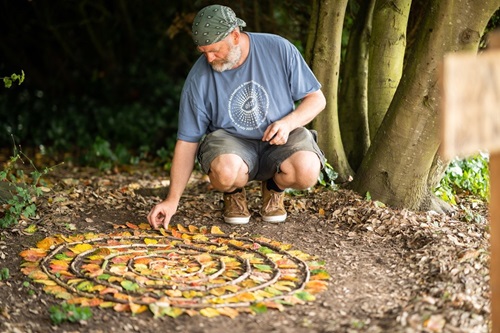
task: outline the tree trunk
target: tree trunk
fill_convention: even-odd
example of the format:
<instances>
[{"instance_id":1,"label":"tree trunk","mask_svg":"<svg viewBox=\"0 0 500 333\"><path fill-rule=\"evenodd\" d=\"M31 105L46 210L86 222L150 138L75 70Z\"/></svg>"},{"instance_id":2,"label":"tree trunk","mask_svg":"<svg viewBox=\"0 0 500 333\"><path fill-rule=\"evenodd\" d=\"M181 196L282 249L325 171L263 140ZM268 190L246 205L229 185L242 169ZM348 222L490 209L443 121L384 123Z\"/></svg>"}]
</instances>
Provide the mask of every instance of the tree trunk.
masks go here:
<instances>
[{"instance_id":1,"label":"tree trunk","mask_svg":"<svg viewBox=\"0 0 500 333\"><path fill-rule=\"evenodd\" d=\"M358 1L360 7L354 21L354 25L350 34L342 71L342 82L340 90L339 103L339 120L343 144L348 160L350 166L355 170L357 170L370 145L370 141L368 125L368 97L367 93L368 73L368 48L371 31L371 24L374 5L376 0L369 0L368 2L362 1Z\"/></svg>"},{"instance_id":2,"label":"tree trunk","mask_svg":"<svg viewBox=\"0 0 500 333\"><path fill-rule=\"evenodd\" d=\"M319 133L319 144L325 153L327 160L339 174L339 180L343 181L348 179L353 173L347 161L341 139L338 115L338 88L341 46L343 23L348 0L316 0L313 5L310 34L308 40L307 59L313 71L322 85L327 102L326 109L316 117L312 125Z\"/></svg>"},{"instance_id":3,"label":"tree trunk","mask_svg":"<svg viewBox=\"0 0 500 333\"><path fill-rule=\"evenodd\" d=\"M352 185L355 190L360 193L370 192L372 198L383 202L394 207L407 208L414 210L426 210L432 207L433 201L432 189L428 187L431 168L440 143L438 116L440 97L438 89L438 69L445 53L463 50L477 50L480 38L489 19L500 5L500 0L435 0L430 3L412 54L408 61L402 78L388 112L379 129Z\"/></svg>"},{"instance_id":4,"label":"tree trunk","mask_svg":"<svg viewBox=\"0 0 500 333\"><path fill-rule=\"evenodd\" d=\"M368 106L370 138L373 139L389 107L399 83L402 73L406 42L406 31L411 3L409 0L377 0L373 15L373 25L372 34L370 39L369 56L368 95Z\"/></svg>"}]
</instances>

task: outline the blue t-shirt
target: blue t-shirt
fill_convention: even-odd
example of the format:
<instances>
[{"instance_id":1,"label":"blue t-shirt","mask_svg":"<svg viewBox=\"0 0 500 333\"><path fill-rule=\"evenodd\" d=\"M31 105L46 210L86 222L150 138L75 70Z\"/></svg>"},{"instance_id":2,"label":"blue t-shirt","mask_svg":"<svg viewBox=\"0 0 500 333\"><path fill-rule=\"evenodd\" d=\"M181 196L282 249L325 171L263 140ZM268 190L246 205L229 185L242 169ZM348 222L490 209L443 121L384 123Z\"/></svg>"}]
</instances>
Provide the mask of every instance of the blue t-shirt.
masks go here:
<instances>
[{"instance_id":1,"label":"blue t-shirt","mask_svg":"<svg viewBox=\"0 0 500 333\"><path fill-rule=\"evenodd\" d=\"M237 68L220 72L214 71L203 55L197 60L186 79L181 96L179 116L178 139L190 142L198 142L204 135L219 129L224 129L235 136L252 139L261 139L266 128L272 123L282 118L294 110L295 102L302 99L308 94L318 90L322 87L295 46L285 39L277 35L258 33L246 33L250 40L250 52L244 63Z\"/></svg>"}]
</instances>

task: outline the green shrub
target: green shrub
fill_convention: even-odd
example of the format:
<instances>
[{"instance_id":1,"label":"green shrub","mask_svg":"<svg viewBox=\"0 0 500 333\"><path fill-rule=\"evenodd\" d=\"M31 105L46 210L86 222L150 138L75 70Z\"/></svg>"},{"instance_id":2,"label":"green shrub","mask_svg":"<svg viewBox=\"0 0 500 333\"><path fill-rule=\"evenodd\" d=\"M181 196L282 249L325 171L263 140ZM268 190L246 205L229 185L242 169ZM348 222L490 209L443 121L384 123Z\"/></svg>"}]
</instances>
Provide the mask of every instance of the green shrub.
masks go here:
<instances>
[{"instance_id":1,"label":"green shrub","mask_svg":"<svg viewBox=\"0 0 500 333\"><path fill-rule=\"evenodd\" d=\"M457 204L456 195L461 194L476 196L484 200L489 201L490 189L489 166L488 168L489 159L488 154L481 153L466 159L454 159L449 165L439 185L435 190L436 195L447 202L453 204Z\"/></svg>"},{"instance_id":2,"label":"green shrub","mask_svg":"<svg viewBox=\"0 0 500 333\"><path fill-rule=\"evenodd\" d=\"M72 322L70 323L78 322L90 319L93 314L89 307L81 307L71 304L64 303L60 306L56 306L54 305L49 308L50 318L53 324L58 325L64 322Z\"/></svg>"},{"instance_id":3,"label":"green shrub","mask_svg":"<svg viewBox=\"0 0 500 333\"><path fill-rule=\"evenodd\" d=\"M5 228L17 224L19 220L23 218L28 219L36 216L36 198L41 196L43 193L39 185L41 177L49 172L52 168L46 168L42 171L38 170L30 159L25 156L22 152L16 150L14 154L6 164L4 168L0 173L0 228ZM24 169L25 160L29 161L32 171L27 174Z\"/></svg>"},{"instance_id":4,"label":"green shrub","mask_svg":"<svg viewBox=\"0 0 500 333\"><path fill-rule=\"evenodd\" d=\"M328 188L335 189L337 188L337 184L336 186L335 181L338 177L338 174L329 163L325 162L325 166L323 170L321 172L318 179L318 183L323 186Z\"/></svg>"}]
</instances>

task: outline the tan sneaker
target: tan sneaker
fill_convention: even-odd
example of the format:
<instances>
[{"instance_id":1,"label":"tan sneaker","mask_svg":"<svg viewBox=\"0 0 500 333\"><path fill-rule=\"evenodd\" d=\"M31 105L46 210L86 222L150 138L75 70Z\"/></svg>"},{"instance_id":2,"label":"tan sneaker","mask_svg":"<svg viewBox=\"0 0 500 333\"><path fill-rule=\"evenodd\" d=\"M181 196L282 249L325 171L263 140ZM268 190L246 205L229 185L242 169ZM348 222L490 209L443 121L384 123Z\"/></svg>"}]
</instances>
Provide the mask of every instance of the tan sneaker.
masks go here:
<instances>
[{"instance_id":1,"label":"tan sneaker","mask_svg":"<svg viewBox=\"0 0 500 333\"><path fill-rule=\"evenodd\" d=\"M262 195L262 206L260 214L261 214L263 221L275 223L284 222L287 216L286 210L284 206L284 192L277 192L272 190L268 190L266 186L266 182L264 180L261 185Z\"/></svg>"},{"instance_id":2,"label":"tan sneaker","mask_svg":"<svg viewBox=\"0 0 500 333\"><path fill-rule=\"evenodd\" d=\"M251 214L250 213L247 206L246 193L244 188L240 193L228 194L224 193L224 203L223 214L224 222L231 224L245 224L249 222Z\"/></svg>"}]
</instances>

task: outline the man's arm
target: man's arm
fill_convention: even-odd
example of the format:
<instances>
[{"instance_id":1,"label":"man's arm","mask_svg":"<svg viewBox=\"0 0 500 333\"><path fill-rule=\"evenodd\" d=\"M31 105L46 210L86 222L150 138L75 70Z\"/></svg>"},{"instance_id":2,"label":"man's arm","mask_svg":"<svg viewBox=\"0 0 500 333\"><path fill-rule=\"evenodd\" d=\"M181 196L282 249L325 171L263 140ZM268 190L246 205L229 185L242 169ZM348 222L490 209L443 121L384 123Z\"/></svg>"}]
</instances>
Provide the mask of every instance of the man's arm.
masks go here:
<instances>
[{"instance_id":1,"label":"man's arm","mask_svg":"<svg viewBox=\"0 0 500 333\"><path fill-rule=\"evenodd\" d=\"M174 155L172 163L169 192L166 199L154 207L153 208L148 215L149 224L156 229L162 225L166 229L172 217L177 210L178 205L183 192L188 182L194 167L196 151L197 151L198 143L194 143L178 140L174 150Z\"/></svg>"},{"instance_id":2,"label":"man's arm","mask_svg":"<svg viewBox=\"0 0 500 333\"><path fill-rule=\"evenodd\" d=\"M275 145L282 145L286 143L290 132L299 127L304 126L313 120L326 106L326 100L324 95L321 90L309 94L304 97L301 102L295 110L286 116L270 125L266 130L262 139L264 141L269 141L270 144Z\"/></svg>"}]
</instances>

